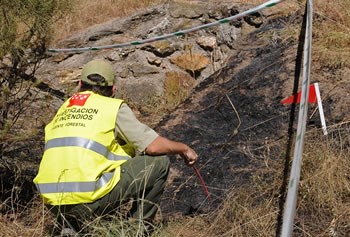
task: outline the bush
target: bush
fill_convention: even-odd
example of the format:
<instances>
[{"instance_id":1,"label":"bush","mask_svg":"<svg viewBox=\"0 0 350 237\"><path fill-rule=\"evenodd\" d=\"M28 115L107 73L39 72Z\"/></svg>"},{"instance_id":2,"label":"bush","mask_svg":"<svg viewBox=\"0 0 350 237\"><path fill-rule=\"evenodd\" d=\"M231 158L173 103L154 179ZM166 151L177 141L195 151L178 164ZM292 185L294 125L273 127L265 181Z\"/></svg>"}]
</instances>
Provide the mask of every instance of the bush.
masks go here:
<instances>
[{"instance_id":1,"label":"bush","mask_svg":"<svg viewBox=\"0 0 350 237\"><path fill-rule=\"evenodd\" d=\"M39 134L39 128L42 124L37 115L36 111L31 111L30 106L34 101L46 99L38 97L39 91L36 87L41 88L42 84L36 80L34 75L41 62L45 57L46 46L50 40L52 33L51 25L55 20L59 19L66 10L69 2L68 0L6 0L1 2L0 9L0 109L0 184L3 189L2 201L7 200L10 196L13 203L18 195L14 193L17 181L20 183L25 183L17 177L13 177L14 174L24 173L21 167L28 157L33 158L39 146L35 146L36 142L42 140L32 138ZM16 163L16 159L21 160L20 165Z\"/></svg>"}]
</instances>

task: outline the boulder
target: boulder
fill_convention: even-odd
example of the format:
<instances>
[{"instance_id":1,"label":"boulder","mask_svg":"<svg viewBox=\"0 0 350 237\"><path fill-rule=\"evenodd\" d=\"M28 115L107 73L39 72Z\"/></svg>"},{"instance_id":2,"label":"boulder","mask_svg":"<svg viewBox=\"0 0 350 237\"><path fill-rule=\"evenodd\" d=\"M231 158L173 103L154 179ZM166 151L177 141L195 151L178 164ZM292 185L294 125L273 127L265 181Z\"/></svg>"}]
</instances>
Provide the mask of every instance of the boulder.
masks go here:
<instances>
[{"instance_id":1,"label":"boulder","mask_svg":"<svg viewBox=\"0 0 350 237\"><path fill-rule=\"evenodd\" d=\"M146 44L114 48L103 50L93 50L80 52L52 53L38 71L36 76L52 87L68 94L72 86L79 78L81 70L85 63L96 58L104 58L111 62L116 72L120 90L119 96L134 104L136 108L144 108L151 101L157 101L161 104L165 102L158 99L165 96L164 80L175 71L181 73L185 77L195 78L194 86L207 78L217 70L225 66L228 58L235 54L234 45L236 40L240 37L242 22L237 20L237 24L229 23L203 30L192 32L182 36L169 37ZM240 8L237 4L227 3L214 4L202 1L188 1L173 0L122 19L114 19L105 23L92 26L84 31L58 43L56 47L61 48L98 46L128 43L138 40L162 36L217 20L239 12ZM255 16L254 20L258 21Z\"/></svg>"}]
</instances>

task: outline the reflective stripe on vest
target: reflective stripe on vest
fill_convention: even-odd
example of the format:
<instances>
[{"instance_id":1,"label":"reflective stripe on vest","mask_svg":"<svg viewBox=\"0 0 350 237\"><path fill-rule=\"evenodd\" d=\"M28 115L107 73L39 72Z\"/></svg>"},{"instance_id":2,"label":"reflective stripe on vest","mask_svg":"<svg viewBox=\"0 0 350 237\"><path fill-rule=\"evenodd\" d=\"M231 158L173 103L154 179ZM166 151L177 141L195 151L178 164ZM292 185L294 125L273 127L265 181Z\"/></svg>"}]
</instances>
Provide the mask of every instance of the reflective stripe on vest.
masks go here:
<instances>
[{"instance_id":1,"label":"reflective stripe on vest","mask_svg":"<svg viewBox=\"0 0 350 237\"><path fill-rule=\"evenodd\" d=\"M40 192L41 193L55 193L76 192L92 192L102 187L109 182L112 178L114 174L115 173L112 172L108 173L104 173L97 181L81 182L64 182L46 183L36 184L36 186Z\"/></svg>"},{"instance_id":2,"label":"reflective stripe on vest","mask_svg":"<svg viewBox=\"0 0 350 237\"><path fill-rule=\"evenodd\" d=\"M103 145L99 143L89 139L78 137L65 137L63 138L56 138L48 141L45 145L45 151L48 149L58 147L76 146L88 149L93 151L105 157L106 159L111 160L117 161L118 160L126 160L130 158L131 157L125 156L119 156L111 152Z\"/></svg>"}]
</instances>

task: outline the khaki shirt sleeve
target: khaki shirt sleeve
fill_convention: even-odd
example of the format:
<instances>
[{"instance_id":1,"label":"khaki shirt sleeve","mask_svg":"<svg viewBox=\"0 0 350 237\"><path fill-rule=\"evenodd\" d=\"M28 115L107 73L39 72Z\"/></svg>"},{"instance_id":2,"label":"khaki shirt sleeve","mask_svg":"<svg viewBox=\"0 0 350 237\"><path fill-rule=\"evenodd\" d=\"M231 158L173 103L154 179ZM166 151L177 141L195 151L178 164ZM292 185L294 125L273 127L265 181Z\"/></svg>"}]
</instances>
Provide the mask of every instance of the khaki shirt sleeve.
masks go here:
<instances>
[{"instance_id":1,"label":"khaki shirt sleeve","mask_svg":"<svg viewBox=\"0 0 350 237\"><path fill-rule=\"evenodd\" d=\"M158 134L152 129L138 120L133 112L130 107L123 103L120 108L117 116L116 123L116 127L115 132L117 141L121 139L127 143L133 146L137 151L142 152L158 137Z\"/></svg>"}]
</instances>

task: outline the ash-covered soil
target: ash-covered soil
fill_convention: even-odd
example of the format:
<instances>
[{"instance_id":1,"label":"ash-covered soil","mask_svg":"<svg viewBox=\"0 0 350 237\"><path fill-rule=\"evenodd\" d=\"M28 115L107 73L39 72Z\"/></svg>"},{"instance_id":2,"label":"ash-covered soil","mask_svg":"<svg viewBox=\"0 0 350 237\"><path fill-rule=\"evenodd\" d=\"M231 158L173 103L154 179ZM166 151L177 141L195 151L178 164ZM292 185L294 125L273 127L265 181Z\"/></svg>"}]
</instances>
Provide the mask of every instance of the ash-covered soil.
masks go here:
<instances>
[{"instance_id":1,"label":"ash-covered soil","mask_svg":"<svg viewBox=\"0 0 350 237\"><path fill-rule=\"evenodd\" d=\"M236 188L249 183L254 175L266 166L266 158L283 164L287 158L289 152L287 144L295 136L291 132L295 131L296 125L296 117L298 110L298 105L294 111L291 105L282 105L280 101L298 90L298 79L301 74L300 66L302 49L298 40L292 37L286 38L279 35L287 26L296 25L300 30L302 26L302 13L298 12L288 17L271 16L264 19L264 23L259 27L240 37L230 50L236 53L228 61L226 65L204 80L192 91L190 97L169 113L166 117L159 119L159 114L149 115L138 114L141 121L151 121L152 127L155 121L161 121L154 127L161 135L187 143L196 150L200 157L199 161L196 165L202 175L211 195L214 207L219 206L230 191ZM193 169L188 167L176 157L171 157L172 163L172 170L167 187L162 199L161 207L163 216L170 216L178 214L186 215L198 213L208 212L210 207L202 187ZM331 69L322 67L317 60L313 60L312 64L311 83L319 82L327 124L331 125L349 120L350 90L349 68ZM16 200L31 200L35 193L33 184L29 183L35 174L35 170L23 171L28 178ZM37 167L33 159L38 163L44 145L42 140L33 142L32 146L26 146L29 155L32 149L38 149L38 156L26 161ZM310 117L307 129L318 127L321 131L318 110L311 116L317 105L310 105ZM6 178L16 176L10 172L3 175L4 179L2 186L9 188L7 193L11 194L13 184L16 180ZM282 180L283 170L277 174ZM15 153L10 156L18 157ZM42 131L39 135L43 136Z\"/></svg>"},{"instance_id":2,"label":"ash-covered soil","mask_svg":"<svg viewBox=\"0 0 350 237\"><path fill-rule=\"evenodd\" d=\"M200 170L211 195L215 207L221 204L226 194L237 187L249 183L252 177L262 168L266 168L265 157L284 164L290 153L291 147L287 144L295 137L293 133L296 129L298 106L283 105L279 102L299 89L293 85L298 85L302 75L301 62L302 45L296 40L289 40L285 41L278 37L274 39L263 37L268 32L277 31L285 27L286 22L302 25L302 17L290 17L270 19L265 25L238 41L236 47L238 53L229 60L228 65L215 73L195 88L191 97L173 111L157 125L157 129L160 133L173 139L180 140L190 145L198 152L200 159L196 165ZM210 206L200 182L192 168L186 167L182 161L172 156L172 167L173 171L161 205L164 216L179 214L189 214L209 212ZM346 84L335 89L331 85L334 78L325 76L332 74L327 70L318 70L316 61L312 73L311 83L320 82L321 94L328 94L323 103L328 126L348 117L348 112L340 109L344 105L333 102L345 99L340 95L346 93ZM309 120L307 129L320 127L320 119L317 111ZM316 105L309 104L310 115L315 109ZM277 174L283 180L283 170Z\"/></svg>"}]
</instances>

